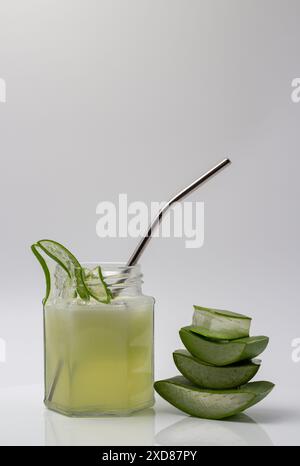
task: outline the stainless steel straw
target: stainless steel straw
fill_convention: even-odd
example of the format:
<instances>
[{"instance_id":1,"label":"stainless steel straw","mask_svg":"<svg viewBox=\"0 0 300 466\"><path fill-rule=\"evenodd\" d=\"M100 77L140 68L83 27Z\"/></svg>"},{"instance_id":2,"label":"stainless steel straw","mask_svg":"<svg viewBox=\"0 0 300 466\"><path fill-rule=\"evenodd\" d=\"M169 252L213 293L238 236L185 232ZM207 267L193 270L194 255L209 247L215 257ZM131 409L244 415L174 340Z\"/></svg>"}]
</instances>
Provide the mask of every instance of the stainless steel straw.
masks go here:
<instances>
[{"instance_id":1,"label":"stainless steel straw","mask_svg":"<svg viewBox=\"0 0 300 466\"><path fill-rule=\"evenodd\" d=\"M193 191L197 189L201 185L217 173L231 162L228 158L226 158L223 160L214 167L193 182L182 190L172 197L158 213L153 220L149 226L146 234L141 240L132 254L127 263L127 266L131 266L136 264L147 246L151 238L151 236L156 227L161 221L167 210L176 202L184 198Z\"/></svg>"},{"instance_id":2,"label":"stainless steel straw","mask_svg":"<svg viewBox=\"0 0 300 466\"><path fill-rule=\"evenodd\" d=\"M205 182L216 174L231 162L227 157L218 164L175 195L170 199L158 213L150 224L145 236L141 239L133 253L127 262L127 266L131 266L136 264L147 246L152 236L153 231L161 221L167 210L177 201L181 200ZM51 401L58 381L63 362L59 361L52 384L49 391L48 400ZM126 279L122 279L117 282L117 284L125 283ZM114 296L118 295L120 291L116 290Z\"/></svg>"}]
</instances>

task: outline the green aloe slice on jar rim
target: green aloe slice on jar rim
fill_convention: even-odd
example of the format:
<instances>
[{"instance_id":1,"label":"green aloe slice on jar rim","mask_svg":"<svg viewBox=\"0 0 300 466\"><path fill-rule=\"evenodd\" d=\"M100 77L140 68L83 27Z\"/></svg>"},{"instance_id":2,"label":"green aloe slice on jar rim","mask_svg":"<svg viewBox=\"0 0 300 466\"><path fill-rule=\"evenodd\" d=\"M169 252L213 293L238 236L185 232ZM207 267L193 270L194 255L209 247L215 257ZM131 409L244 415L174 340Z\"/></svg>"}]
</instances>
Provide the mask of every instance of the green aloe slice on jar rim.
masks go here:
<instances>
[{"instance_id":1,"label":"green aloe slice on jar rim","mask_svg":"<svg viewBox=\"0 0 300 466\"><path fill-rule=\"evenodd\" d=\"M112 294L107 285L104 279L100 265L95 268L96 269L90 270L84 270L83 277L84 282L87 289L90 295L96 300L103 303L109 303L112 298Z\"/></svg>"},{"instance_id":2,"label":"green aloe slice on jar rim","mask_svg":"<svg viewBox=\"0 0 300 466\"><path fill-rule=\"evenodd\" d=\"M234 339L248 337L251 323L251 318L247 316L229 311L215 309L194 305L194 311L192 323L192 330L208 338L225 339Z\"/></svg>"},{"instance_id":3,"label":"green aloe slice on jar rim","mask_svg":"<svg viewBox=\"0 0 300 466\"><path fill-rule=\"evenodd\" d=\"M39 262L44 272L46 284L46 287L45 296L42 301L44 305L45 305L49 297L51 290L51 278L50 274L49 269L45 260L41 254L40 253L36 244L31 245L31 249L33 253Z\"/></svg>"},{"instance_id":4,"label":"green aloe slice on jar rim","mask_svg":"<svg viewBox=\"0 0 300 466\"><path fill-rule=\"evenodd\" d=\"M100 266L97 267L97 275L91 286L89 280L85 277L89 275L82 267L76 258L66 247L55 241L47 239L42 239L30 247L39 261L44 271L46 279L46 295L43 301L44 305L49 297L51 284L50 273L47 264L45 260L38 250L39 250L56 262L67 274L69 278L75 281L77 292L81 299L88 301L92 297L98 301L108 303L111 298L111 294L104 280Z\"/></svg>"},{"instance_id":5,"label":"green aloe slice on jar rim","mask_svg":"<svg viewBox=\"0 0 300 466\"><path fill-rule=\"evenodd\" d=\"M81 266L79 262L73 254L65 247L59 243L55 241L47 239L42 239L44 240L40 240L36 243L43 251L43 252L60 265L65 271L71 279L75 278L77 292L80 297L85 300L89 300L90 295L85 285L83 278L83 271Z\"/></svg>"},{"instance_id":6,"label":"green aloe slice on jar rim","mask_svg":"<svg viewBox=\"0 0 300 466\"><path fill-rule=\"evenodd\" d=\"M263 352L268 345L269 339L267 336L256 336L232 340L213 340L200 335L193 332L191 325L180 329L179 334L182 342L188 351L195 357L207 363L219 366L224 366L245 360L254 358Z\"/></svg>"},{"instance_id":7,"label":"green aloe slice on jar rim","mask_svg":"<svg viewBox=\"0 0 300 466\"><path fill-rule=\"evenodd\" d=\"M232 416L241 412L257 403L267 396L273 388L274 384L268 381L250 382L238 388L225 390L215 390L200 388L194 385L182 376L177 376L172 378L155 382L154 387L157 393L168 402L180 410L192 416L209 419L221 419Z\"/></svg>"},{"instance_id":8,"label":"green aloe slice on jar rim","mask_svg":"<svg viewBox=\"0 0 300 466\"><path fill-rule=\"evenodd\" d=\"M193 356L187 350L176 350L173 354L173 358L176 366L179 371L184 377L197 386L212 389L228 389L243 385L251 380L255 375L260 367L260 360L252 360L241 362L226 366L215 366L201 361Z\"/></svg>"}]
</instances>

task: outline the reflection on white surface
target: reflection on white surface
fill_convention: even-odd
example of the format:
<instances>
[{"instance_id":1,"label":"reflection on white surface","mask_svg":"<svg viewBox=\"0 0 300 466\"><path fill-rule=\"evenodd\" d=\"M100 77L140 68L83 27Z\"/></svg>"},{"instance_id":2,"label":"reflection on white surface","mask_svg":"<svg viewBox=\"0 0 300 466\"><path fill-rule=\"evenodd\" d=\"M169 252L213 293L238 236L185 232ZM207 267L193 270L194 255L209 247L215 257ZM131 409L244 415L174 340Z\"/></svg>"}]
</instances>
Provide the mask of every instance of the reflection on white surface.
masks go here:
<instances>
[{"instance_id":1,"label":"reflection on white surface","mask_svg":"<svg viewBox=\"0 0 300 466\"><path fill-rule=\"evenodd\" d=\"M207 445L273 445L299 445L300 418L298 389L286 391L282 390L276 393L260 407L252 409L251 415L255 416L256 422L250 417L244 414L222 421L205 420L189 417L174 408L162 399L157 399L155 408L136 413L128 417L76 418L69 418L47 410L42 403L43 393L43 388L37 385L4 388L0 389L0 445L102 445L106 446L121 445L192 445L196 446Z\"/></svg>"},{"instance_id":2,"label":"reflection on white surface","mask_svg":"<svg viewBox=\"0 0 300 466\"><path fill-rule=\"evenodd\" d=\"M251 418L243 413L229 420L218 421L201 419L191 417L181 420L162 430L155 437L156 444L161 445L169 446L173 445L214 446L264 445L269 446L273 445L272 441L264 429Z\"/></svg>"},{"instance_id":3,"label":"reflection on white surface","mask_svg":"<svg viewBox=\"0 0 300 466\"><path fill-rule=\"evenodd\" d=\"M154 439L154 416L155 414L153 409L149 409L133 414L127 417L122 417L108 416L97 418L77 418L67 417L45 409L44 417L45 421L45 445L94 445L99 446L128 445L153 445Z\"/></svg>"}]
</instances>

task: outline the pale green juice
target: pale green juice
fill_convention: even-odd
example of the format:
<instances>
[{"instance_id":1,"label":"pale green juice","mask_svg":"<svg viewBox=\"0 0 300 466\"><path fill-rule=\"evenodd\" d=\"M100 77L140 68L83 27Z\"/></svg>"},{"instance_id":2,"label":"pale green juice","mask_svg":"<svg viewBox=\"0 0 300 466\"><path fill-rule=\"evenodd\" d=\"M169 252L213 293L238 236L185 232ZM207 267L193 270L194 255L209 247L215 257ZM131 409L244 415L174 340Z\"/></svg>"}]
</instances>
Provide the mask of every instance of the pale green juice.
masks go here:
<instances>
[{"instance_id":1,"label":"pale green juice","mask_svg":"<svg viewBox=\"0 0 300 466\"><path fill-rule=\"evenodd\" d=\"M54 303L46 304L44 311L45 351L45 402L48 407L70 415L124 414L153 405L153 298L142 296L116 298L109 304L72 302L68 303L61 299Z\"/></svg>"}]
</instances>

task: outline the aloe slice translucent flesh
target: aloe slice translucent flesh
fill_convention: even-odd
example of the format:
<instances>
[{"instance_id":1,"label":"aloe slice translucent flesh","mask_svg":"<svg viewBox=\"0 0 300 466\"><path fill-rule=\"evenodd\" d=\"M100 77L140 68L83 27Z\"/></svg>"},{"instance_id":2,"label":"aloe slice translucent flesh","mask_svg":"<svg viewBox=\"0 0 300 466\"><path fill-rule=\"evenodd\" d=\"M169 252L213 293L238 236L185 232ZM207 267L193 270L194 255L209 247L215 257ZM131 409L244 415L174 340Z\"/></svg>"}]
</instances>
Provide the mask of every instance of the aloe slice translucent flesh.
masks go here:
<instances>
[{"instance_id":1,"label":"aloe slice translucent flesh","mask_svg":"<svg viewBox=\"0 0 300 466\"><path fill-rule=\"evenodd\" d=\"M195 333L192 331L190 326L186 327L183 327L179 332L181 340L188 351L195 357L207 363L219 366L223 366L235 363L244 360L254 358L263 352L267 345L269 340L269 338L265 336L258 336L232 340L212 340Z\"/></svg>"},{"instance_id":2,"label":"aloe slice translucent flesh","mask_svg":"<svg viewBox=\"0 0 300 466\"><path fill-rule=\"evenodd\" d=\"M257 360L242 362L227 366L214 366L206 363L194 357L187 350L176 350L173 354L173 358L176 366L184 377L197 386L205 388L216 389L228 389L237 387L246 383L254 377L260 366L260 360Z\"/></svg>"},{"instance_id":3,"label":"aloe slice translucent flesh","mask_svg":"<svg viewBox=\"0 0 300 466\"><path fill-rule=\"evenodd\" d=\"M77 291L80 297L85 300L89 299L90 295L85 285L83 278L83 271L80 264L76 258L69 250L59 243L55 241L46 239L37 242L37 244L46 254L60 265L66 272L70 278L75 278Z\"/></svg>"},{"instance_id":4,"label":"aloe slice translucent flesh","mask_svg":"<svg viewBox=\"0 0 300 466\"><path fill-rule=\"evenodd\" d=\"M247 316L229 311L207 308L195 305L192 324L193 330L198 333L209 338L228 339L234 339L248 337L251 322L251 318Z\"/></svg>"},{"instance_id":5,"label":"aloe slice translucent flesh","mask_svg":"<svg viewBox=\"0 0 300 466\"><path fill-rule=\"evenodd\" d=\"M112 298L111 292L107 286L104 279L100 266L97 266L94 270L88 271L84 270L83 277L86 287L90 295L96 300L103 303L109 303Z\"/></svg>"},{"instance_id":6,"label":"aloe slice translucent flesh","mask_svg":"<svg viewBox=\"0 0 300 466\"><path fill-rule=\"evenodd\" d=\"M192 416L209 419L222 419L236 414L244 410L260 401L270 393L274 386L271 382L262 381L258 382L251 382L237 389L223 390L214 390L204 389L197 387L192 384L182 376L178 376L172 378L155 382L154 387L157 392L161 396L172 405L184 412Z\"/></svg>"}]
</instances>

